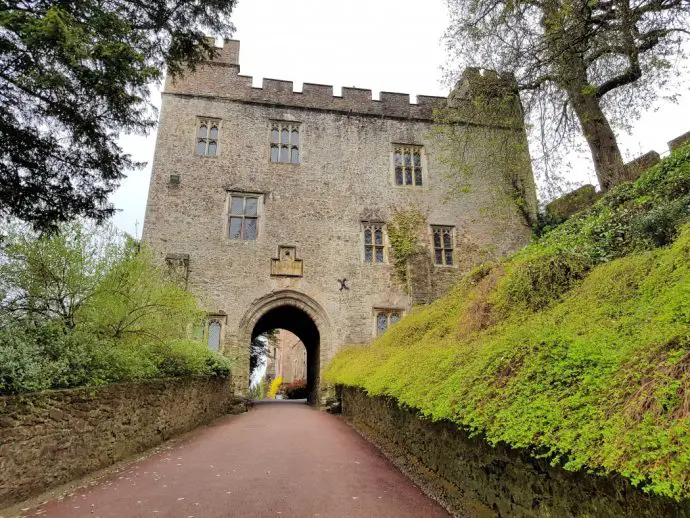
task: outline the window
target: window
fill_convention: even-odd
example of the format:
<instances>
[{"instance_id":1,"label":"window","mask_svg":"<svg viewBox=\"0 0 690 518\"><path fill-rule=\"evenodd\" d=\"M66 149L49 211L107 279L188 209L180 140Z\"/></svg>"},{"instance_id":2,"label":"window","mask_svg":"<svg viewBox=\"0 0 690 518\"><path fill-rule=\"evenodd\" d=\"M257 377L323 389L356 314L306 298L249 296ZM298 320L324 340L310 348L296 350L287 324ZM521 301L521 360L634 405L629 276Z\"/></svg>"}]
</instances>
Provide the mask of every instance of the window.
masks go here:
<instances>
[{"instance_id":1,"label":"window","mask_svg":"<svg viewBox=\"0 0 690 518\"><path fill-rule=\"evenodd\" d=\"M274 163L281 163L300 164L300 144L299 123L277 122L272 122L270 142L270 161Z\"/></svg>"},{"instance_id":2,"label":"window","mask_svg":"<svg viewBox=\"0 0 690 518\"><path fill-rule=\"evenodd\" d=\"M453 266L453 241L454 227L448 226L432 226L434 252L435 264L443 266Z\"/></svg>"},{"instance_id":3,"label":"window","mask_svg":"<svg viewBox=\"0 0 690 518\"><path fill-rule=\"evenodd\" d=\"M382 223L363 222L364 242L364 261L368 263L385 263L385 255L384 251L385 247L384 242L384 224Z\"/></svg>"},{"instance_id":4,"label":"window","mask_svg":"<svg viewBox=\"0 0 690 518\"><path fill-rule=\"evenodd\" d=\"M422 152L422 147L409 145L394 145L394 181L396 186L423 186Z\"/></svg>"},{"instance_id":5,"label":"window","mask_svg":"<svg viewBox=\"0 0 690 518\"><path fill-rule=\"evenodd\" d=\"M208 329L207 344L209 349L213 351L220 351L221 325L218 321L213 321L209 322Z\"/></svg>"},{"instance_id":6,"label":"window","mask_svg":"<svg viewBox=\"0 0 690 518\"><path fill-rule=\"evenodd\" d=\"M401 310L376 310L376 334L380 335L388 329L392 325L396 323L400 320L401 316Z\"/></svg>"},{"instance_id":7,"label":"window","mask_svg":"<svg viewBox=\"0 0 690 518\"><path fill-rule=\"evenodd\" d=\"M196 154L200 156L216 156L218 146L219 120L200 120L198 124L197 135Z\"/></svg>"},{"instance_id":8,"label":"window","mask_svg":"<svg viewBox=\"0 0 690 518\"><path fill-rule=\"evenodd\" d=\"M231 194L229 204L229 239L236 240L252 241L257 239L258 231L259 201L260 195L238 194Z\"/></svg>"}]
</instances>

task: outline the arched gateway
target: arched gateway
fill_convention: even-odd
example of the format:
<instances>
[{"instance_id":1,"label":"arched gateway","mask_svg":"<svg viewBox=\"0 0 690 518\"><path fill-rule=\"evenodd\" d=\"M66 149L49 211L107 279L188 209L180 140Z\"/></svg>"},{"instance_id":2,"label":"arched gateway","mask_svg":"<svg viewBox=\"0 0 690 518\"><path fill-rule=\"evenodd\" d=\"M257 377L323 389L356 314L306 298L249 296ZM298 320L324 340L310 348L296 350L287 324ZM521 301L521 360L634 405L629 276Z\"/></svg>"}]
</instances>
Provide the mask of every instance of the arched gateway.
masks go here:
<instances>
[{"instance_id":1,"label":"arched gateway","mask_svg":"<svg viewBox=\"0 0 690 518\"><path fill-rule=\"evenodd\" d=\"M269 294L254 301L251 307L240 321L238 338L241 348L244 343L248 349L251 341L262 333L275 329L284 329L293 333L303 342L307 352L307 384L309 403L318 404L321 398L320 387L320 378L321 366L326 360L321 351L328 351L330 328L328 317L322 307L312 298L302 293L292 290L281 290Z\"/></svg>"}]
</instances>

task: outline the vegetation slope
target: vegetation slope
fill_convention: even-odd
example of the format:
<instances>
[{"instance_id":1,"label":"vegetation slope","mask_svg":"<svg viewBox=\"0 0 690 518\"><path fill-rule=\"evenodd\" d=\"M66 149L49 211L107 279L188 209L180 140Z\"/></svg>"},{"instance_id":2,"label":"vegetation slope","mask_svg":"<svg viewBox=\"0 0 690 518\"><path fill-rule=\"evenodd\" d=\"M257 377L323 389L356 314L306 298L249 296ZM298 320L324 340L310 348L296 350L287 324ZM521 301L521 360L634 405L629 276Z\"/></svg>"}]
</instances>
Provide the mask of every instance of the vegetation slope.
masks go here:
<instances>
[{"instance_id":1,"label":"vegetation slope","mask_svg":"<svg viewBox=\"0 0 690 518\"><path fill-rule=\"evenodd\" d=\"M545 234L541 239L500 263L482 265L463 277L449 295L408 315L368 347L347 349L338 354L325 372L329 382L364 388L371 395L387 395L435 420L447 419L495 444L501 442L527 450L567 469L621 474L645 490L679 499L690 497L690 223L690 145L682 147L634 183L621 185L608 193L594 207Z\"/></svg>"}]
</instances>

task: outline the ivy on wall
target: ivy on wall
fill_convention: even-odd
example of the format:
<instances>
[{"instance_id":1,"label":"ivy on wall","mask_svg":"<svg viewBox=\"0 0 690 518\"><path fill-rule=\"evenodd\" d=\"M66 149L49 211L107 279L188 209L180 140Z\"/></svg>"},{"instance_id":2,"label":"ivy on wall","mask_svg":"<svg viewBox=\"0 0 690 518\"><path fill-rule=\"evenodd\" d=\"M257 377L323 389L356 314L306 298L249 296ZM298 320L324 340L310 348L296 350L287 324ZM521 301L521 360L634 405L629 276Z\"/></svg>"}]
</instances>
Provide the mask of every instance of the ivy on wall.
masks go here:
<instances>
[{"instance_id":1,"label":"ivy on wall","mask_svg":"<svg viewBox=\"0 0 690 518\"><path fill-rule=\"evenodd\" d=\"M388 226L388 236L392 251L395 276L405 291L409 293L408 278L408 260L413 256L423 251L424 247L420 240L420 236L426 223L426 218L424 214L416 209L395 209L392 219Z\"/></svg>"}]
</instances>

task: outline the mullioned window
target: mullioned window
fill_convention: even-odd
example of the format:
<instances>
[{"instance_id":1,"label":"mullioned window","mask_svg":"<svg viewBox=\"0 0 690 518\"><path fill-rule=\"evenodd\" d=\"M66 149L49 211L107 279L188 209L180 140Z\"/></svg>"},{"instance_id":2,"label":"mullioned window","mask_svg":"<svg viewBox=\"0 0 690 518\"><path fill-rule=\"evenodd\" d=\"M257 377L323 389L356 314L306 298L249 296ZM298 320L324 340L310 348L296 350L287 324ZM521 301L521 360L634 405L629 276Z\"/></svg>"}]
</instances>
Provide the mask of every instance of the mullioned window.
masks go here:
<instances>
[{"instance_id":1,"label":"mullioned window","mask_svg":"<svg viewBox=\"0 0 690 518\"><path fill-rule=\"evenodd\" d=\"M300 164L300 127L298 123L288 122L274 121L271 126L270 147L270 162L275 163Z\"/></svg>"}]
</instances>

